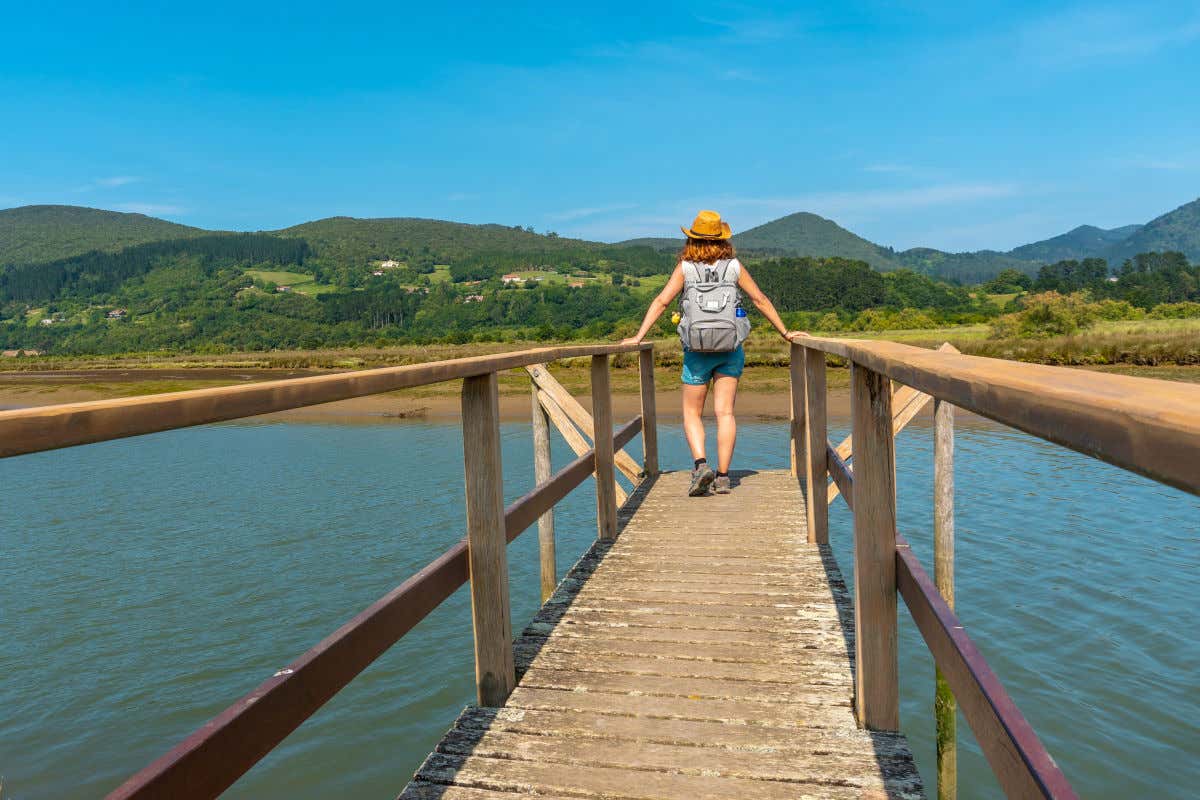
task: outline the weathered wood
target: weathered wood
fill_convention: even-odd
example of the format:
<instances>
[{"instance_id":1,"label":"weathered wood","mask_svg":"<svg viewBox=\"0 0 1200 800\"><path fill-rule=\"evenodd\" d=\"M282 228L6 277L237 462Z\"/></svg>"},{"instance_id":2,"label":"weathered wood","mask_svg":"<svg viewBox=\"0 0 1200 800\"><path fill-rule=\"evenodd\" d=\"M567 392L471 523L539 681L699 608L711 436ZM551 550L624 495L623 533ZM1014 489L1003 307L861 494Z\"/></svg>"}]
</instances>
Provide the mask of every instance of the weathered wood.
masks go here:
<instances>
[{"instance_id":1,"label":"weathered wood","mask_svg":"<svg viewBox=\"0 0 1200 800\"><path fill-rule=\"evenodd\" d=\"M925 642L953 691L958 704L1001 787L1009 797L1070 799L1077 797L1068 781L996 677L903 538L898 536L895 560L898 588Z\"/></svg>"},{"instance_id":2,"label":"weathered wood","mask_svg":"<svg viewBox=\"0 0 1200 800\"><path fill-rule=\"evenodd\" d=\"M555 400L543 390L538 390L537 395L539 403L545 410L549 418L576 455L580 456L593 450L586 438L580 433ZM624 505L628 496L624 489L616 482L614 476L614 492L618 506Z\"/></svg>"},{"instance_id":3,"label":"weathered wood","mask_svg":"<svg viewBox=\"0 0 1200 800\"><path fill-rule=\"evenodd\" d=\"M537 385L533 383L531 393L531 404L535 484L540 485L551 479L552 465L548 415L539 402ZM557 581L556 550L554 516L554 511L552 507L538 518L538 528L541 596L543 602L553 594Z\"/></svg>"},{"instance_id":4,"label":"weathered wood","mask_svg":"<svg viewBox=\"0 0 1200 800\"><path fill-rule=\"evenodd\" d=\"M893 413L892 433L895 438L933 398L908 386L902 386L894 392L892 401ZM839 457L844 463L851 458L853 450L853 435L847 437L834 449ZM828 493L828 503L832 504L841 491L840 485L836 483L830 485ZM937 351L956 353L960 352L948 342L939 347Z\"/></svg>"},{"instance_id":5,"label":"weathered wood","mask_svg":"<svg viewBox=\"0 0 1200 800\"><path fill-rule=\"evenodd\" d=\"M595 434L594 438L596 458L595 464L598 536L602 540L616 539L617 531L617 500L615 491L614 448L610 433L613 428L612 404L610 380L609 358L606 354L592 357L591 368L591 389Z\"/></svg>"},{"instance_id":6,"label":"weathered wood","mask_svg":"<svg viewBox=\"0 0 1200 800\"><path fill-rule=\"evenodd\" d=\"M842 458L837 450L832 445L827 444L827 453L829 470L834 482L830 487L829 496L829 503L840 493L848 506L852 511L854 507L853 496L853 475L851 469Z\"/></svg>"},{"instance_id":7,"label":"weathered wood","mask_svg":"<svg viewBox=\"0 0 1200 800\"><path fill-rule=\"evenodd\" d=\"M595 440L595 429L593 417L565 387L550 373L545 364L538 364L526 368L536 385L554 399L566 415L588 439ZM640 480L642 469L632 457L622 450L618 450L614 453L615 465L634 485Z\"/></svg>"},{"instance_id":8,"label":"weathered wood","mask_svg":"<svg viewBox=\"0 0 1200 800\"><path fill-rule=\"evenodd\" d=\"M660 471L658 454L655 382L655 356L652 348L648 347L639 352L640 394L643 425L643 465L646 476L651 478L658 475Z\"/></svg>"},{"instance_id":9,"label":"weathered wood","mask_svg":"<svg viewBox=\"0 0 1200 800\"><path fill-rule=\"evenodd\" d=\"M855 702L860 724L867 728L877 730L899 730L897 616L895 569L895 472L890 383L884 375L854 363L851 367L851 409L855 452L854 461L854 542L855 564L856 676Z\"/></svg>"},{"instance_id":10,"label":"weathered wood","mask_svg":"<svg viewBox=\"0 0 1200 800\"><path fill-rule=\"evenodd\" d=\"M251 416L458 379L567 358L637 351L640 346L616 344L541 348L501 354L242 385L6 411L0 411L0 458L102 441Z\"/></svg>"},{"instance_id":11,"label":"weathered wood","mask_svg":"<svg viewBox=\"0 0 1200 800\"><path fill-rule=\"evenodd\" d=\"M954 607L954 408L943 400L936 400L934 406L934 554L936 587L952 611ZM957 792L956 706L953 693L940 668L935 666L935 699L934 703L937 775L937 791L939 800L955 800Z\"/></svg>"},{"instance_id":12,"label":"weathered wood","mask_svg":"<svg viewBox=\"0 0 1200 800\"><path fill-rule=\"evenodd\" d=\"M478 702L482 705L502 705L515 685L507 562L507 543L504 514L497 375L491 373L464 379L462 396L467 532Z\"/></svg>"},{"instance_id":13,"label":"weathered wood","mask_svg":"<svg viewBox=\"0 0 1200 800\"><path fill-rule=\"evenodd\" d=\"M790 455L791 472L794 477L806 479L807 469L805 436L807 431L806 418L805 350L801 344L792 343L790 347L789 375L790 403L789 451Z\"/></svg>"},{"instance_id":14,"label":"weathered wood","mask_svg":"<svg viewBox=\"0 0 1200 800\"><path fill-rule=\"evenodd\" d=\"M806 505L808 538L811 543L824 544L828 542L828 503L826 499L828 488L826 397L826 366L824 353L805 348L805 397Z\"/></svg>"},{"instance_id":15,"label":"weathered wood","mask_svg":"<svg viewBox=\"0 0 1200 800\"><path fill-rule=\"evenodd\" d=\"M1200 494L1200 397L1198 385L939 352L890 342L811 337L804 345L850 360L952 404L1194 494Z\"/></svg>"},{"instance_id":16,"label":"weathered wood","mask_svg":"<svg viewBox=\"0 0 1200 800\"><path fill-rule=\"evenodd\" d=\"M727 797L916 798L924 795L907 743L901 735L860 730L853 715L853 604L828 545L808 544L800 486L789 472L736 473L733 494L687 499L688 472L668 472L638 488L617 541L598 541L571 569L517 641L514 654L521 680L503 709L468 708L419 771L404 797L426 798L429 784L443 784L448 798L459 790L499 791L536 796L672 798Z\"/></svg>"}]
</instances>

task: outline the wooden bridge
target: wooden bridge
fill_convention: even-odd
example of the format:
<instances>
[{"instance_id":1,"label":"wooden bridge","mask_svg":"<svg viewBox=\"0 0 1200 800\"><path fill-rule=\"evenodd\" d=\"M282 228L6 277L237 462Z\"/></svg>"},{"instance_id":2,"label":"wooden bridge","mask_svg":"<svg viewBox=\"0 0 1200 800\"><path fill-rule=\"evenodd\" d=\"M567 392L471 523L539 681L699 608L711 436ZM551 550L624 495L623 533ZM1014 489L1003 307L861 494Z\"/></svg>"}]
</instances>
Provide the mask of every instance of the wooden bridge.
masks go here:
<instances>
[{"instance_id":1,"label":"wooden bridge","mask_svg":"<svg viewBox=\"0 0 1200 800\"><path fill-rule=\"evenodd\" d=\"M111 798L211 798L219 795L460 586L470 583L478 695L400 793L401 798L481 800L525 794L593 798L912 798L926 794L899 726L897 597L902 596L938 666L938 795L954 796L955 702L1009 797L1075 797L1068 782L969 638L953 610L953 406L965 409L1193 493L1200 493L1200 387L984 359L881 342L810 338L791 349L791 471L737 473L732 495L685 498L686 473L658 470L652 349L618 345L562 347L189 392L0 412L0 458L266 413L461 378L467 532L460 542L117 788ZM896 529L894 436L931 397L935 403L935 584ZM499 428L497 372L522 367L531 376L537 486L505 509ZM594 474L598 539L560 582L555 571L554 505ZM506 544L536 523L539 531L544 606L514 641L509 603ZM825 380L827 355L850 363L853 437L835 448L826 438ZM609 385L610 359L634 353L641 373L642 413L614 432ZM827 506L840 494L854 512L854 588L847 587L828 545ZM592 415L562 391L543 365L566 358L590 358ZM578 456L556 472L549 462L550 426L560 429ZM637 465L621 449L640 432L645 460ZM617 480L618 472L636 483L628 493Z\"/></svg>"}]
</instances>

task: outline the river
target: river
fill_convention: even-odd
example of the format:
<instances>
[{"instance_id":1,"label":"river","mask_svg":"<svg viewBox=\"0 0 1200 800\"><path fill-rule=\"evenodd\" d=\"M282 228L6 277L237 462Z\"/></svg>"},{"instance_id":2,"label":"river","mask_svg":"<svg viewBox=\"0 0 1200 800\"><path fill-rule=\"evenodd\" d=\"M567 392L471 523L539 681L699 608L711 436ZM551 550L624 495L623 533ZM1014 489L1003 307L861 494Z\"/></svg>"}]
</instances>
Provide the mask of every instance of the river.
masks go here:
<instances>
[{"instance_id":1,"label":"river","mask_svg":"<svg viewBox=\"0 0 1200 800\"><path fill-rule=\"evenodd\" d=\"M457 425L410 422L343 424L250 421L184 430L1 461L0 583L0 772L4 799L94 798L106 792L447 548L463 534L461 433ZM990 423L963 421L957 438L958 613L998 675L1082 796L1094 798L1187 797L1200 785L1200 696L1195 608L1200 599L1200 503L1196 498ZM393 797L474 693L470 617L465 589L458 592L239 782L227 796L266 798ZM932 439L927 420L918 419L897 440L899 524L931 573ZM933 787L932 663L906 611L901 607L902 722L930 791ZM560 574L595 536L594 500L589 480L558 507ZM536 533L528 532L509 548L515 631L538 606ZM747 467L783 468L787 460L786 429L779 423L742 423L740 447ZM502 427L507 500L533 485L530 426L508 422ZM1002 796L960 715L960 797ZM831 537L847 579L851 578L851 519L840 499L831 513ZM660 426L664 467L689 464L678 426ZM565 464L571 455L556 437L555 464Z\"/></svg>"}]
</instances>

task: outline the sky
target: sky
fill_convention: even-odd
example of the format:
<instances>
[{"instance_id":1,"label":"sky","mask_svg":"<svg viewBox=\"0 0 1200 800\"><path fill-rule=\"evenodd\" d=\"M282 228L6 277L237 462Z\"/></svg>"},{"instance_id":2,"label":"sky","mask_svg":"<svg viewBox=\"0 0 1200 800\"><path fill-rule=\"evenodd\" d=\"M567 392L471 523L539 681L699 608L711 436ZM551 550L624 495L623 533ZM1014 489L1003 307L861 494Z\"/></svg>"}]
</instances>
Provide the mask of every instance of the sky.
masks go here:
<instances>
[{"instance_id":1,"label":"sky","mask_svg":"<svg viewBox=\"0 0 1200 800\"><path fill-rule=\"evenodd\" d=\"M410 216L517 225L602 241L675 234L701 208L716 208L739 231L799 210L818 213L880 244L953 250L1006 249L1087 224L1110 227L1148 220L1200 196L1200 6L1194 1L1115 4L1002 2L674 3L287 3L21 3L4 0L0 53L0 207L56 202L145 213L197 226L238 230L274 229L329 216Z\"/></svg>"}]
</instances>

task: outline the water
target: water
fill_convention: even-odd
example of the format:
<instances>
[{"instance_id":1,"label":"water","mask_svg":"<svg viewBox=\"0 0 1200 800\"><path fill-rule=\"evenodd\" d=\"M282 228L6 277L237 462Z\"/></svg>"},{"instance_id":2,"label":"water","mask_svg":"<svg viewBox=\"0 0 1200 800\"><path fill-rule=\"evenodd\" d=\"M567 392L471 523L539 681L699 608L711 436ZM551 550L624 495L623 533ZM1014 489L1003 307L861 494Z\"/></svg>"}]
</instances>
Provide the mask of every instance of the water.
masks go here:
<instances>
[{"instance_id":1,"label":"water","mask_svg":"<svg viewBox=\"0 0 1200 800\"><path fill-rule=\"evenodd\" d=\"M463 533L461 435L456 425L243 423L204 427L0 461L3 502L0 573L0 774L5 798L93 798L103 794L451 545ZM996 426L961 424L958 439L958 611L995 670L1083 797L1189 797L1200 783L1195 605L1200 599L1198 501L1190 496ZM469 607L462 589L231 789L231 798L393 797L474 692ZM898 440L900 524L931 570L931 435L918 419ZM923 774L933 788L932 664L917 632L901 608L902 717ZM563 572L594 537L594 499L589 481L559 506L559 570ZM538 605L536 534L529 532L509 548L515 629L521 627ZM502 428L507 500L533 485L529 426L508 423ZM742 424L740 449L757 468L783 468L787 462L786 431L779 424ZM960 797L999 797L990 772L960 717ZM839 500L830 517L833 542L849 579L851 518ZM677 427L661 427L664 466L683 467L688 459ZM555 465L572 457L556 440Z\"/></svg>"}]
</instances>

